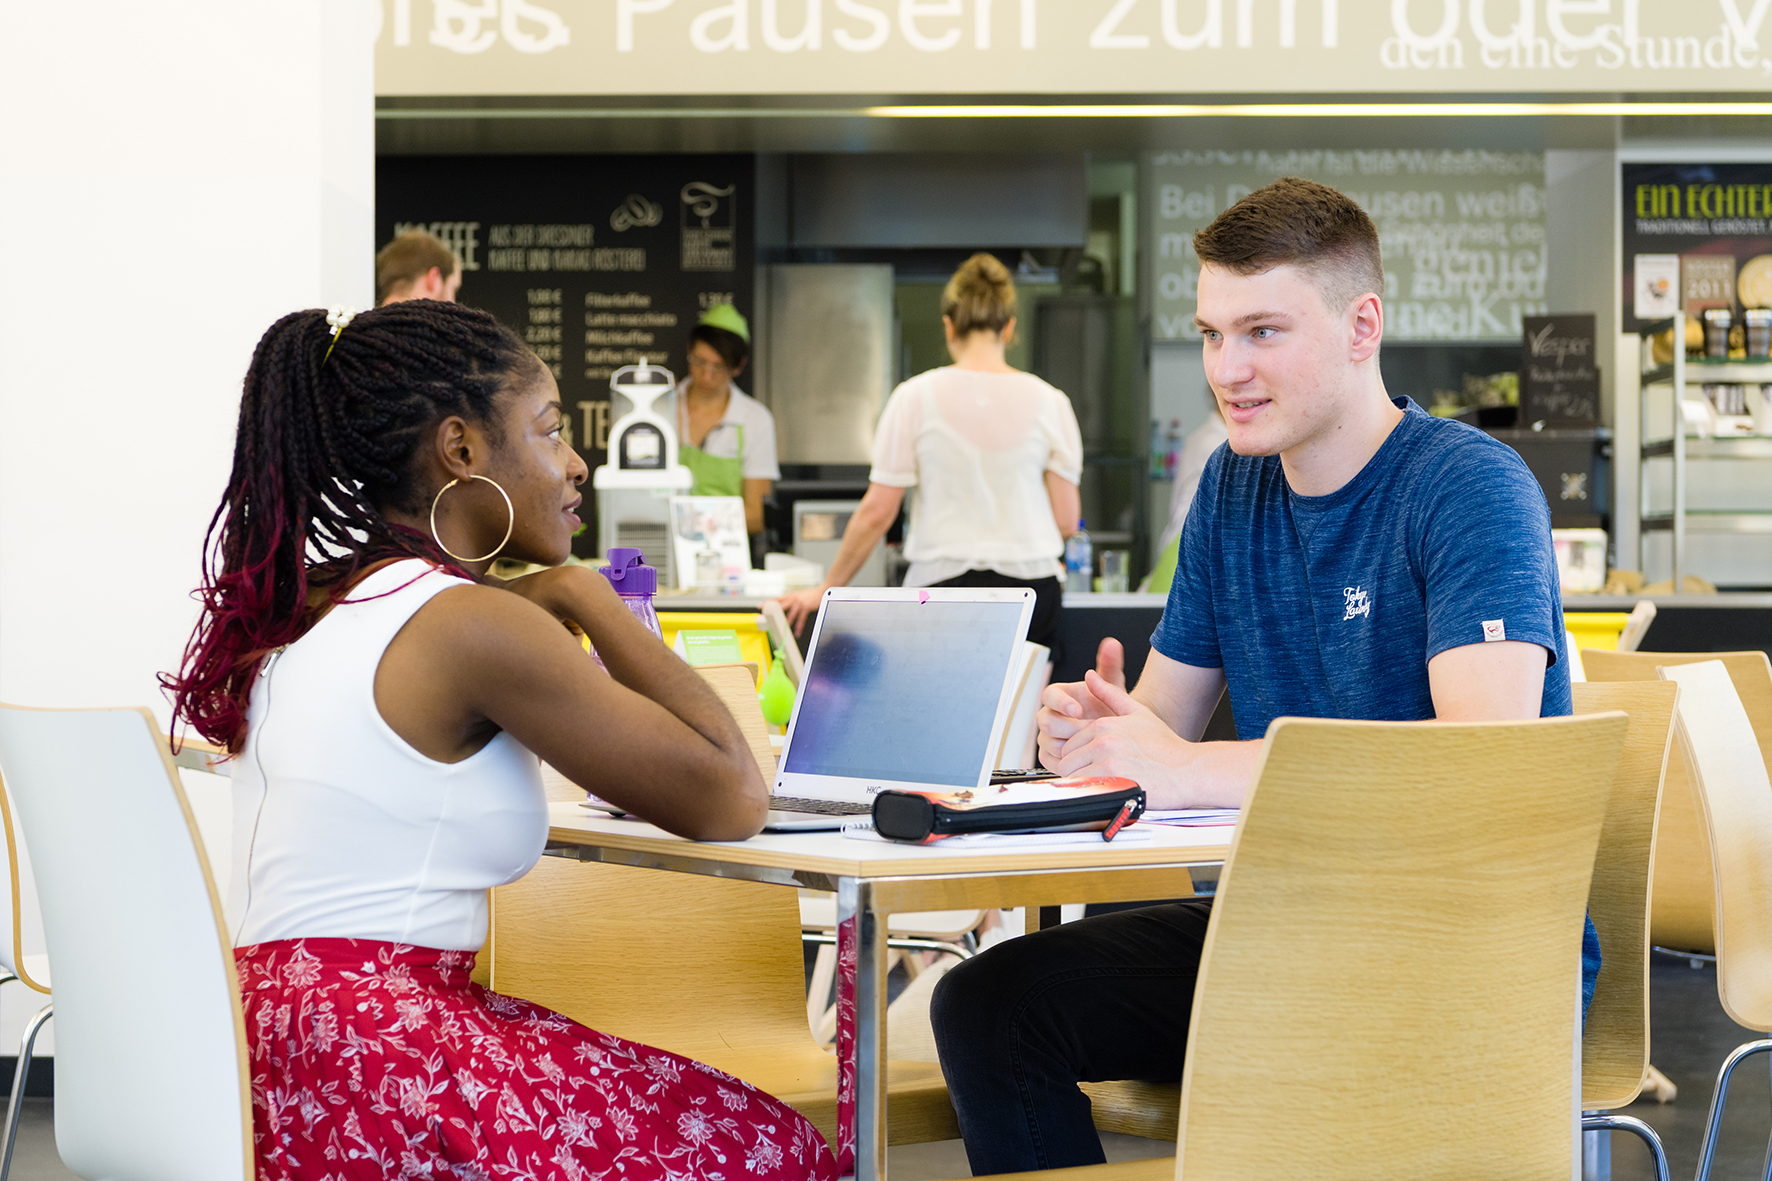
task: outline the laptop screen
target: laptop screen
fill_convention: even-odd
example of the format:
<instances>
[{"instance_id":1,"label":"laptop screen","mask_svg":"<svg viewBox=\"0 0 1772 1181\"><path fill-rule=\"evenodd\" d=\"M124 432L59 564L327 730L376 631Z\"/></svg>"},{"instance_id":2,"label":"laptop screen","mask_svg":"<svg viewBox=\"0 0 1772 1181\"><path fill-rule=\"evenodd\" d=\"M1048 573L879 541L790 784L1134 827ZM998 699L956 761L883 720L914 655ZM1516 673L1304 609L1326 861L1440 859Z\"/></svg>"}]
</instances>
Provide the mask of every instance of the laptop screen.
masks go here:
<instances>
[{"instance_id":1,"label":"laptop screen","mask_svg":"<svg viewBox=\"0 0 1772 1181\"><path fill-rule=\"evenodd\" d=\"M782 770L789 773L964 787L976 786L991 738L1008 665L1022 643L1021 601L943 601L932 597L928 602L828 600L809 665Z\"/></svg>"}]
</instances>

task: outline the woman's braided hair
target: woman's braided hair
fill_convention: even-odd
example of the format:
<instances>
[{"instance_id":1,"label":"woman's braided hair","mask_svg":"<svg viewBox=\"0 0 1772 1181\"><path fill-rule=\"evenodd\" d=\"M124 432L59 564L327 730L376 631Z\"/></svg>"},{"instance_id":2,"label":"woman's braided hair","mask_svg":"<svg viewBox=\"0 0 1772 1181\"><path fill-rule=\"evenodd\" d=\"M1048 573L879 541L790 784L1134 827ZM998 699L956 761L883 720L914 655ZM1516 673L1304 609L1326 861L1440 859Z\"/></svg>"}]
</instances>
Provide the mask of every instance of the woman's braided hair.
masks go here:
<instances>
[{"instance_id":1,"label":"woman's braided hair","mask_svg":"<svg viewBox=\"0 0 1772 1181\"><path fill-rule=\"evenodd\" d=\"M295 640L311 625L310 588L325 588L328 605L345 595L365 567L386 558L415 556L450 566L429 536L384 520L383 507L422 513L427 492L416 487L413 458L437 422L452 413L484 426L499 444L494 404L501 392L540 363L526 345L489 314L457 304L422 300L397 303L358 315L333 339L324 311L290 313L274 324L259 342L246 376L229 485L206 533L201 616L176 675L162 675L178 716L205 738L237 752L244 740L249 692L263 657Z\"/></svg>"}]
</instances>

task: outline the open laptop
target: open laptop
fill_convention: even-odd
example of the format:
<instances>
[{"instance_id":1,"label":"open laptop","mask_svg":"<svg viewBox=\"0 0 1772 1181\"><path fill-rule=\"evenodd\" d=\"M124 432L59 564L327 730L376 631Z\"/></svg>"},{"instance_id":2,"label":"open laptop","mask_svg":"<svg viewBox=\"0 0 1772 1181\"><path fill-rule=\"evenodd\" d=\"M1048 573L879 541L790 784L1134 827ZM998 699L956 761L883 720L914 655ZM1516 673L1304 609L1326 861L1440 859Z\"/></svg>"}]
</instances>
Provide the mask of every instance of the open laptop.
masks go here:
<instances>
[{"instance_id":1,"label":"open laptop","mask_svg":"<svg viewBox=\"0 0 1772 1181\"><path fill-rule=\"evenodd\" d=\"M824 593L772 790L772 806L765 828L771 831L830 829L871 812L873 796L887 789L956 790L984 788L990 781L998 744L1024 670L1020 657L1034 606L1034 592L1023 588L834 588Z\"/></svg>"}]
</instances>

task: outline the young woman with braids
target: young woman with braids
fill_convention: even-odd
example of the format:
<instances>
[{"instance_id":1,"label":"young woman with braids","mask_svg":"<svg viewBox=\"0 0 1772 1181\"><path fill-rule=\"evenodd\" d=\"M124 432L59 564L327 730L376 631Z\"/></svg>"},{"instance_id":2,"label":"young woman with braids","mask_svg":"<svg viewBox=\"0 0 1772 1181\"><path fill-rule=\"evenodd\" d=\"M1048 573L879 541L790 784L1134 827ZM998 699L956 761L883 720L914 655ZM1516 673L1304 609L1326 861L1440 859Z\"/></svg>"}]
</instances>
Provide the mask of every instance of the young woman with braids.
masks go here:
<instances>
[{"instance_id":1,"label":"young woman with braids","mask_svg":"<svg viewBox=\"0 0 1772 1181\"><path fill-rule=\"evenodd\" d=\"M561 436L562 413L552 375L521 342L484 312L419 300L347 317L302 311L279 320L260 342L247 373L230 485L211 526L201 619L172 688L179 717L235 754L236 832L231 918L246 1009L259 1177L280 1181L362 1181L392 1177L541 1178L730 1176L827 1180L836 1168L816 1130L787 1106L712 1068L587 1029L541 1007L481 989L467 978L487 931L486 890L525 874L541 853L548 828L537 754L584 787L674 832L697 839L742 839L761 828L767 793L735 722L704 683L628 613L599 573L565 566L586 467ZM555 567L502 585L485 574L494 553ZM609 674L585 657L573 631L590 635Z\"/></svg>"}]
</instances>

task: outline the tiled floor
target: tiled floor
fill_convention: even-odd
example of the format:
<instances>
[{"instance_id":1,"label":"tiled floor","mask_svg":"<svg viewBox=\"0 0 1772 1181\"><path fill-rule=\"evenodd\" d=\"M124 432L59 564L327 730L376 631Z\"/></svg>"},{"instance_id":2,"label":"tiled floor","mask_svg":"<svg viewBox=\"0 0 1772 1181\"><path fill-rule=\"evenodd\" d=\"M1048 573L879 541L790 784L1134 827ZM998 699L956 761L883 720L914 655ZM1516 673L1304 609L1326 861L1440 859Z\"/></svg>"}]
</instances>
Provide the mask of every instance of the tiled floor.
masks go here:
<instances>
[{"instance_id":1,"label":"tiled floor","mask_svg":"<svg viewBox=\"0 0 1772 1181\"><path fill-rule=\"evenodd\" d=\"M55 1147L53 1123L53 1101L49 1099L27 1099L20 1117L19 1137L14 1152L9 1181L78 1181L78 1177L63 1165Z\"/></svg>"},{"instance_id":2,"label":"tiled floor","mask_svg":"<svg viewBox=\"0 0 1772 1181\"><path fill-rule=\"evenodd\" d=\"M1692 1177L1695 1169L1715 1075L1724 1057L1736 1046L1760 1036L1735 1024L1722 1010L1716 995L1716 975L1709 967L1696 970L1658 955L1651 974L1652 1062L1680 1088L1676 1102L1663 1106L1644 1099L1625 1110L1655 1128L1666 1144L1672 1177ZM1772 1061L1765 1056L1751 1059L1738 1070L1731 1091L1713 1177L1718 1181L1759 1180L1768 1143ZM1616 1181L1637 1181L1653 1177L1648 1152L1629 1134L1614 1134L1612 1173Z\"/></svg>"},{"instance_id":3,"label":"tiled floor","mask_svg":"<svg viewBox=\"0 0 1772 1181\"><path fill-rule=\"evenodd\" d=\"M1730 1048L1755 1036L1735 1025L1722 1011L1716 997L1714 972L1707 968L1693 971L1682 962L1659 962L1654 969L1652 1009L1656 1032L1653 1062L1681 1088L1678 1100L1667 1107L1641 1101L1628 1111L1654 1126L1666 1141L1674 1178L1692 1176L1715 1071ZM1715 1175L1718 1181L1758 1180L1767 1143L1772 1096L1768 1059L1759 1058L1741 1069L1732 1093ZM52 1106L49 1100L29 1100L26 1105L11 1175L14 1181L69 1181L75 1176L62 1166L54 1148ZM928 1181L969 1176L962 1146L957 1141L897 1148L889 1154L892 1181ZM1618 1181L1640 1181L1651 1177L1648 1154L1632 1136L1615 1136L1612 1176ZM1168 1154L1173 1146L1128 1137L1111 1137L1106 1145L1110 1161Z\"/></svg>"},{"instance_id":4,"label":"tiled floor","mask_svg":"<svg viewBox=\"0 0 1772 1181\"><path fill-rule=\"evenodd\" d=\"M938 1181L971 1177L962 1142L956 1140L917 1145L907 1145L888 1149L888 1170L890 1181ZM1174 1144L1109 1133L1103 1136L1104 1151L1109 1162L1128 1161L1162 1156L1173 1157Z\"/></svg>"}]
</instances>

